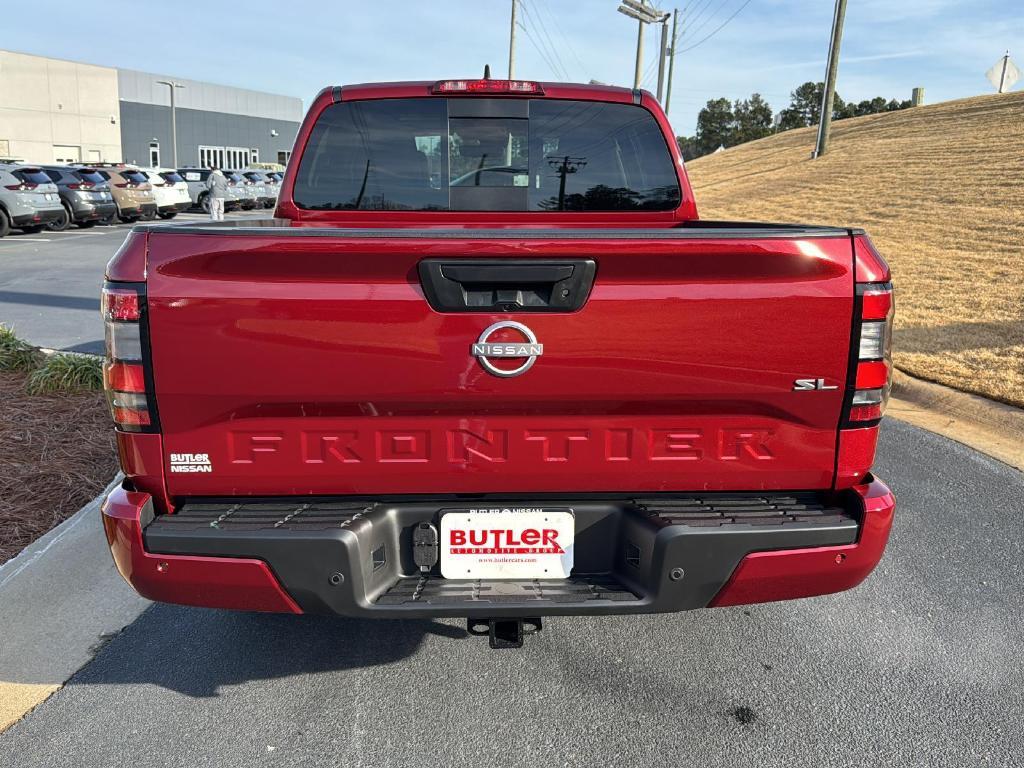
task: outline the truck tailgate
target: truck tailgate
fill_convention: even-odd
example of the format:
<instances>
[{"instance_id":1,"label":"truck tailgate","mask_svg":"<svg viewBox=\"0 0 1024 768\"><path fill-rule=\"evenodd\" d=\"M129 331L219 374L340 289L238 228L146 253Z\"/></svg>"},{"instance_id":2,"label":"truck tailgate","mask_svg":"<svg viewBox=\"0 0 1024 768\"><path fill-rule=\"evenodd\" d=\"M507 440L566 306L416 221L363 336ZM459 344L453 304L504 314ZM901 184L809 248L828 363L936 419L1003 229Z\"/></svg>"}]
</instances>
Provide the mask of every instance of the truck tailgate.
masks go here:
<instances>
[{"instance_id":1,"label":"truck tailgate","mask_svg":"<svg viewBox=\"0 0 1024 768\"><path fill-rule=\"evenodd\" d=\"M850 232L839 229L702 227L669 230L378 230L156 227L149 235L147 291L153 375L169 493L176 496L446 494L794 489L823 489L833 484L838 425L846 381L854 290ZM437 312L427 302L417 266L424 258L454 260L591 259L597 264L592 290L579 310L562 312ZM530 328L544 349L530 369L516 378L491 375L470 352L483 330L499 320L517 320ZM820 379L826 388L794 392L795 379Z\"/></svg>"}]
</instances>

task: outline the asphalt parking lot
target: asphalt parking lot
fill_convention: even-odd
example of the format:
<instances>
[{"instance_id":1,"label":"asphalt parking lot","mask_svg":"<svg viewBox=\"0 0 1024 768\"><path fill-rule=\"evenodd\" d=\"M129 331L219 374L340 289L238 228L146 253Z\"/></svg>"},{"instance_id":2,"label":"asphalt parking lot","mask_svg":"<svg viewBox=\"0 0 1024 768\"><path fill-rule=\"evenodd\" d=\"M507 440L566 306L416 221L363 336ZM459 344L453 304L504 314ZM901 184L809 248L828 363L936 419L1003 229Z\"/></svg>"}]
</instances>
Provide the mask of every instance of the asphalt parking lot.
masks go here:
<instances>
[{"instance_id":1,"label":"asphalt parking lot","mask_svg":"<svg viewBox=\"0 0 1024 768\"><path fill-rule=\"evenodd\" d=\"M441 766L482 765L577 766L1019 766L1024 764L1024 573L1020 515L1024 505L1024 475L956 443L892 420L885 425L877 470L897 492L900 504L889 550L875 575L851 593L817 599L662 616L553 620L520 651L490 651L484 639L467 637L460 622L382 622L234 613L156 605L106 645L65 687L0 736L0 766L230 765Z\"/></svg>"},{"instance_id":2,"label":"asphalt parking lot","mask_svg":"<svg viewBox=\"0 0 1024 768\"><path fill-rule=\"evenodd\" d=\"M103 328L98 309L99 295L105 266L133 225L118 224L84 229L72 227L62 233L45 231L27 236L16 231L0 240L0 322L13 326L20 337L37 346L55 349L96 353L103 353ZM273 213L268 210L229 213L228 218L269 218ZM184 213L167 223L182 223L208 220L202 213Z\"/></svg>"}]
</instances>

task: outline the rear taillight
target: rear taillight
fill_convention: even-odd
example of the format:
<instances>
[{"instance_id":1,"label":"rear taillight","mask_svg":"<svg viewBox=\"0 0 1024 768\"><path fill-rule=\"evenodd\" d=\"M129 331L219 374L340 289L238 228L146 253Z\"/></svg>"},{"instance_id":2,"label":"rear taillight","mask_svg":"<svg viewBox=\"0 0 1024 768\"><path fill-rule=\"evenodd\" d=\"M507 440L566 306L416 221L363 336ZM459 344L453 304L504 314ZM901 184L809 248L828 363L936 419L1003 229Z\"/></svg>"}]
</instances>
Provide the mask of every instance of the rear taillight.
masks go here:
<instances>
[{"instance_id":1,"label":"rear taillight","mask_svg":"<svg viewBox=\"0 0 1024 768\"><path fill-rule=\"evenodd\" d=\"M888 400L892 377L891 344L894 303L891 283L865 283L857 285L858 302L860 309L860 321L857 326L858 336L855 343L856 365L854 376L854 390L850 399L847 420L853 426L863 426L867 422L876 422L882 417Z\"/></svg>"},{"instance_id":2,"label":"rear taillight","mask_svg":"<svg viewBox=\"0 0 1024 768\"><path fill-rule=\"evenodd\" d=\"M28 191L35 190L38 185L33 183L18 183L20 184L9 185L5 185L7 190L16 191Z\"/></svg>"},{"instance_id":3,"label":"rear taillight","mask_svg":"<svg viewBox=\"0 0 1024 768\"><path fill-rule=\"evenodd\" d=\"M146 364L148 350L145 338L145 284L108 283L104 285L101 302L101 312L105 324L106 358L103 369L104 385L113 419L118 427L125 431L150 431L156 428L155 410Z\"/></svg>"},{"instance_id":4,"label":"rear taillight","mask_svg":"<svg viewBox=\"0 0 1024 768\"><path fill-rule=\"evenodd\" d=\"M67 184L67 188L73 190L89 190L94 188L95 184L90 182L77 182Z\"/></svg>"}]
</instances>

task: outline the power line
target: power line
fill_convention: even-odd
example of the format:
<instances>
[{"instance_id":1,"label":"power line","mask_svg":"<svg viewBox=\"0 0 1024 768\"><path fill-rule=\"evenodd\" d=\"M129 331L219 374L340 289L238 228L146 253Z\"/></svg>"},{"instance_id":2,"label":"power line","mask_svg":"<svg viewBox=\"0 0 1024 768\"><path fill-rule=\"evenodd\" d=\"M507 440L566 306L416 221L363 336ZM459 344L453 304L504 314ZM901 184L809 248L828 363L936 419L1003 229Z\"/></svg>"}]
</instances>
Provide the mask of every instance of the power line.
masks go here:
<instances>
[{"instance_id":1,"label":"power line","mask_svg":"<svg viewBox=\"0 0 1024 768\"><path fill-rule=\"evenodd\" d=\"M547 30L547 26L539 11L533 6L527 4L527 0L521 0L522 4L527 15L527 21L533 26L534 30L537 34L538 41L543 45L551 57L552 61L557 63L560 74L560 79L569 79L567 72L559 54L558 55L557 47L553 45L551 38Z\"/></svg>"},{"instance_id":2,"label":"power line","mask_svg":"<svg viewBox=\"0 0 1024 768\"><path fill-rule=\"evenodd\" d=\"M684 33L681 33L680 37L685 37L685 30L693 26L697 25L709 10L709 5L712 0L702 0L696 3L697 7L693 8L694 2L688 4L683 13L686 23Z\"/></svg>"},{"instance_id":3,"label":"power line","mask_svg":"<svg viewBox=\"0 0 1024 768\"><path fill-rule=\"evenodd\" d=\"M551 42L544 23L535 9L522 0L521 5L525 13L524 18L536 33L536 39L548 54L546 58L550 62L557 79L570 80L555 46Z\"/></svg>"},{"instance_id":4,"label":"power line","mask_svg":"<svg viewBox=\"0 0 1024 768\"><path fill-rule=\"evenodd\" d=\"M687 52L699 46L711 38L732 21L752 0L745 0L737 9L734 13L729 16L725 21L706 36L694 44L682 49L679 53Z\"/></svg>"},{"instance_id":5,"label":"power line","mask_svg":"<svg viewBox=\"0 0 1024 768\"><path fill-rule=\"evenodd\" d=\"M546 0L541 0L542 10L548 17L552 21L552 25L565 44L574 59L579 66L579 68L583 75L583 79L590 79L587 67L580 58L571 42L562 30L562 25L558 23L554 13Z\"/></svg>"},{"instance_id":6,"label":"power line","mask_svg":"<svg viewBox=\"0 0 1024 768\"><path fill-rule=\"evenodd\" d=\"M688 33L691 37L698 33L705 27L713 21L721 10L726 7L728 0L720 0L717 6L711 6L706 10L710 11L697 22L690 22Z\"/></svg>"},{"instance_id":7,"label":"power line","mask_svg":"<svg viewBox=\"0 0 1024 768\"><path fill-rule=\"evenodd\" d=\"M529 28L528 28L521 22L517 22L518 26L526 35L531 44L551 71L555 79L561 79L556 66L551 60L543 48L538 44Z\"/></svg>"}]
</instances>

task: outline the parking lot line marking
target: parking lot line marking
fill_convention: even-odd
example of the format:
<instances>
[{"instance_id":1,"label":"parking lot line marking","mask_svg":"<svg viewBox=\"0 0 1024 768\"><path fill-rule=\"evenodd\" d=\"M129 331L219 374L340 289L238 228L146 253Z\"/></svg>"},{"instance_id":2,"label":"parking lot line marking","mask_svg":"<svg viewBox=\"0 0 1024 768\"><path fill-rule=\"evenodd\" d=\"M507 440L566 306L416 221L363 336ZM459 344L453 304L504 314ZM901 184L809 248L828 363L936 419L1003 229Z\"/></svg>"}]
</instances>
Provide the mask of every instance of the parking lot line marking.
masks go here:
<instances>
[{"instance_id":1,"label":"parking lot line marking","mask_svg":"<svg viewBox=\"0 0 1024 768\"><path fill-rule=\"evenodd\" d=\"M81 237L87 237L95 235L101 235L105 236L114 233L112 232L104 232L100 233L75 233L67 235L64 235L56 239L57 241L61 241L69 239L75 239Z\"/></svg>"},{"instance_id":2,"label":"parking lot line marking","mask_svg":"<svg viewBox=\"0 0 1024 768\"><path fill-rule=\"evenodd\" d=\"M29 241L34 242L48 242L52 241L48 238L37 238L18 236L14 239L10 240L4 240L4 242L25 242Z\"/></svg>"}]
</instances>

